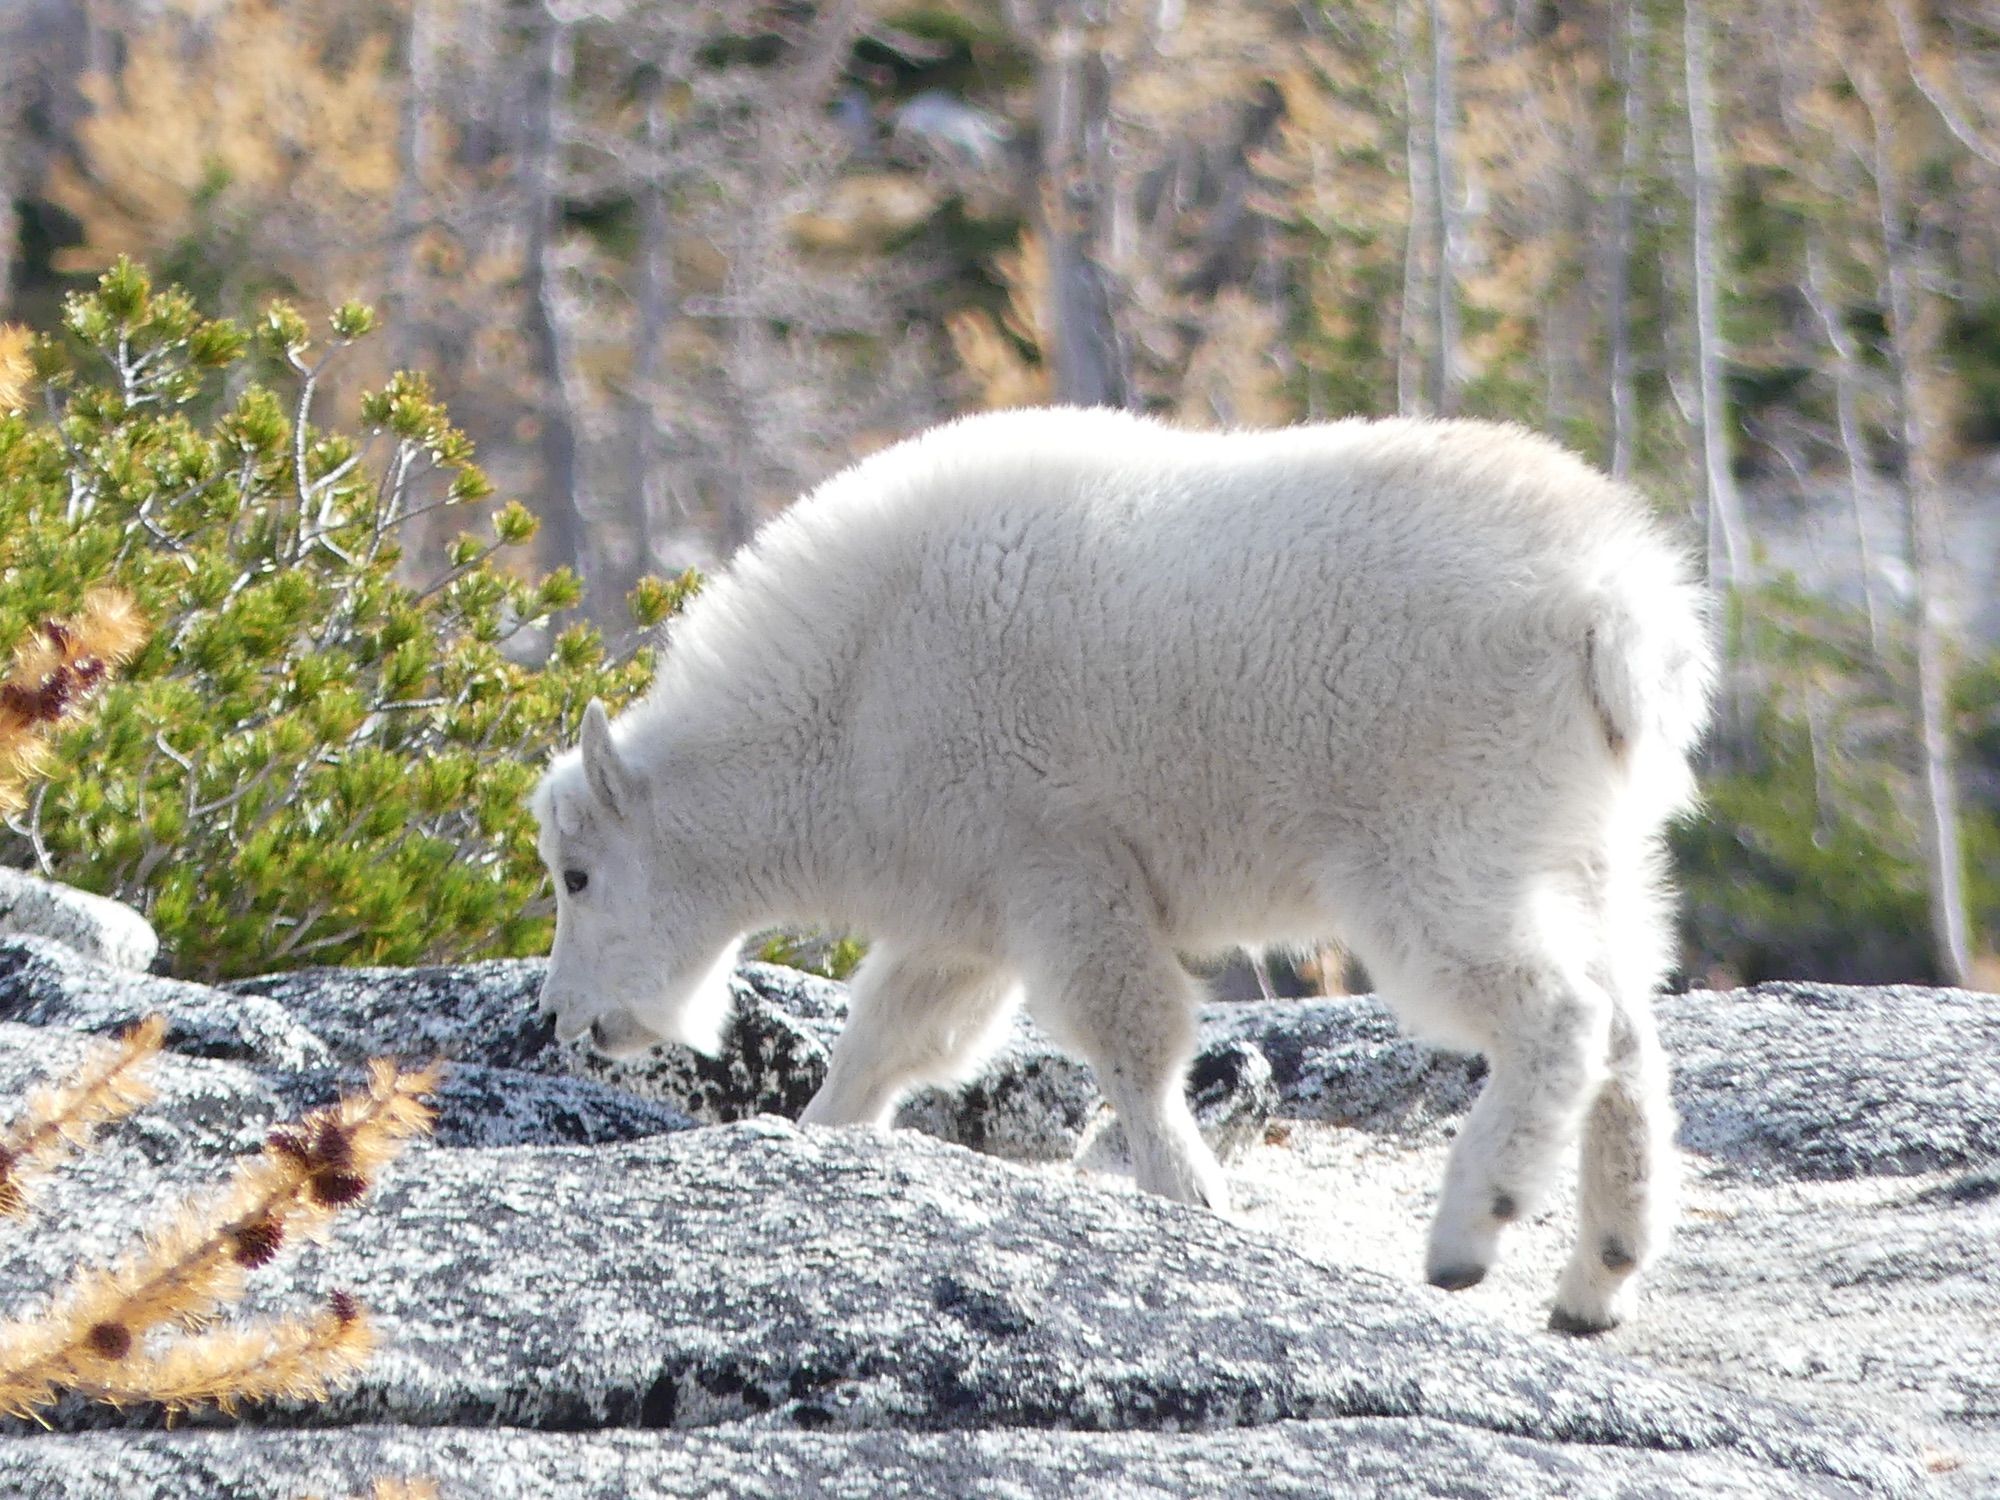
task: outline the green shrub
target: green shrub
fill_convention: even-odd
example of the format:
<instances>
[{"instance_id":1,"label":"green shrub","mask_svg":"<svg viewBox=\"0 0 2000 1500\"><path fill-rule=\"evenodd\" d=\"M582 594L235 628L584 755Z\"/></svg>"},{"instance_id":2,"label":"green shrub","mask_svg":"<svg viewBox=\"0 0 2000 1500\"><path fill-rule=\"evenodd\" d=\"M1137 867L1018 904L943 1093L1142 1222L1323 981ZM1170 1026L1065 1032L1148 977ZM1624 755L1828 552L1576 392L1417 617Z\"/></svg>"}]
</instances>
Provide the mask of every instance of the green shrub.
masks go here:
<instances>
[{"instance_id":1,"label":"green shrub","mask_svg":"<svg viewBox=\"0 0 2000 1500\"><path fill-rule=\"evenodd\" d=\"M1674 829L1674 863L1683 891L1683 925L1698 983L1712 970L1743 984L1778 978L1819 977L1851 982L1934 980L1923 877L1914 853L1914 832L1896 808L1887 780L1831 766L1806 725L1768 710L1759 722L1752 763L1706 778L1700 817Z\"/></svg>"},{"instance_id":2,"label":"green shrub","mask_svg":"<svg viewBox=\"0 0 2000 1500\"><path fill-rule=\"evenodd\" d=\"M202 317L180 290L155 291L143 272L123 261L65 307L64 332L36 343L43 409L0 418L0 659L43 620L69 613L95 584L122 585L154 628L150 642L87 717L58 736L47 778L0 844L0 857L139 905L155 922L177 973L210 979L302 963L409 963L542 950L551 920L524 799L548 750L570 738L591 696L616 707L643 686L652 665L644 648L615 661L589 625L551 623L580 597L571 572L524 578L501 564L534 536L536 521L517 501L487 515L488 536L460 535L442 576L413 583L401 573L400 525L428 507L479 507L492 488L422 376L402 373L361 399L359 429L316 425L314 396L330 359L372 330L373 312L356 303L335 310L323 345L293 308L275 303L252 331ZM631 600L640 628L666 617L694 582L647 580Z\"/></svg>"},{"instance_id":3,"label":"green shrub","mask_svg":"<svg viewBox=\"0 0 2000 1500\"><path fill-rule=\"evenodd\" d=\"M758 961L793 968L843 982L852 978L867 950L865 942L851 935L833 935L807 930L781 929L770 933L753 935L747 949Z\"/></svg>"},{"instance_id":4,"label":"green shrub","mask_svg":"<svg viewBox=\"0 0 2000 1500\"><path fill-rule=\"evenodd\" d=\"M1692 979L1720 974L1746 983L1781 977L1812 977L1860 983L1937 981L1918 831L1922 808L1913 762L1908 684L1914 671L1904 619L1892 615L1877 645L1862 610L1813 595L1792 579L1779 578L1740 595L1740 702L1756 705L1740 726L1725 726L1711 750L1699 818L1674 830L1675 867L1684 893L1684 931ZM2000 826L1987 776L2000 715L2000 659L1989 656L1959 673L1955 720L1971 914L1976 933L1993 932Z\"/></svg>"}]
</instances>

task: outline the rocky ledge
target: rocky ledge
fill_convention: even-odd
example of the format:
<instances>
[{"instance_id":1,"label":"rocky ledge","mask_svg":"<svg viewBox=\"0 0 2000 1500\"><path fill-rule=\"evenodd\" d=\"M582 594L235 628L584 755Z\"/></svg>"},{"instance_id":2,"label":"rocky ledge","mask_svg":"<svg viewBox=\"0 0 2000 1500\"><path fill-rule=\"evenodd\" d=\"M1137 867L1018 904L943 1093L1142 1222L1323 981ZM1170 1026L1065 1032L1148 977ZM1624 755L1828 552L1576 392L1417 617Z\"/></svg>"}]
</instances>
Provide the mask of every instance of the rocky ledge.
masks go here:
<instances>
[{"instance_id":1,"label":"rocky ledge","mask_svg":"<svg viewBox=\"0 0 2000 1500\"><path fill-rule=\"evenodd\" d=\"M157 1412L59 1408L51 1431L16 1423L0 1441L0 1495L283 1497L364 1493L375 1477L432 1475L447 1496L1798 1495L1993 1494L2000 1476L2000 999L1953 992L1784 986L1661 1000L1691 1169L1681 1241L1632 1325L1585 1343L1541 1330L1567 1212L1525 1226L1489 1284L1454 1298L1417 1284L1423 1226L1453 1122L1478 1083L1477 1065L1404 1042L1368 1000L1213 1007L1193 1088L1242 1204L1238 1223L1137 1195L1115 1172L1075 1164L1114 1161L1090 1075L1024 1024L967 1090L914 1099L898 1132L802 1131L788 1122L814 1087L845 1002L839 985L746 965L728 1050L713 1062L677 1051L614 1066L557 1045L532 1010L540 965L306 973L215 989L104 969L51 942L0 938L0 1100L82 1057L87 1037L154 1010L171 1023L158 1101L37 1191L33 1220L0 1237L0 1290L19 1316L80 1258L99 1258L291 1113L334 1096L369 1055L452 1058L437 1138L408 1152L332 1234L252 1278L251 1313L351 1290L374 1311L383 1346L358 1380L330 1401L166 1424Z\"/></svg>"}]
</instances>

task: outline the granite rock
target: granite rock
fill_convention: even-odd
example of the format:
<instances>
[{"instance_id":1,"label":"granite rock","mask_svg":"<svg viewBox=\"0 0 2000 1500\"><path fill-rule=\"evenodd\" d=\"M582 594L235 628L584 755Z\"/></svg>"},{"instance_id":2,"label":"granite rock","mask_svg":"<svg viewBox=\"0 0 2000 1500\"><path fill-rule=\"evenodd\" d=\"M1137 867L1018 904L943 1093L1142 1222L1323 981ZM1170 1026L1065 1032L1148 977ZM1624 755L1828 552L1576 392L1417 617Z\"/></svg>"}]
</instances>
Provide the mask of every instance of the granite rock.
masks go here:
<instances>
[{"instance_id":1,"label":"granite rock","mask_svg":"<svg viewBox=\"0 0 2000 1500\"><path fill-rule=\"evenodd\" d=\"M1489 1282L1455 1299L1417 1285L1424 1223L1456 1114L1478 1091L1480 1065L1403 1039L1369 999L1209 1007L1190 1088L1249 1226L1154 1200L1066 1164L1080 1142L1114 1141L1088 1072L1023 1020L968 1089L917 1097L905 1112L935 1134L1044 1163L1027 1170L911 1132L803 1131L757 1113L795 1111L815 1087L846 1005L842 987L784 970L744 966L729 1047L713 1061L674 1048L621 1066L557 1045L533 1007L539 963L292 975L216 989L118 972L41 939L0 939L0 1098L75 1065L92 1038L153 1010L171 1021L158 1101L35 1191L35 1228L0 1237L0 1306L26 1310L81 1258L115 1248L180 1194L205 1191L276 1122L353 1085L367 1056L450 1057L439 1136L410 1150L330 1236L253 1278L246 1313L286 1311L347 1288L373 1308L385 1347L355 1385L326 1405L261 1407L243 1424L60 1407L52 1434L18 1422L0 1442L0 1495L249 1496L363 1492L376 1474L437 1474L450 1492L486 1495L1549 1495L1991 1494L2000 1482L2000 1001L1953 992L1789 986L1661 999L1690 1169L1687 1221L1637 1320L1586 1345L1541 1333L1545 1294L1567 1245L1564 1208L1520 1225Z\"/></svg>"},{"instance_id":2,"label":"granite rock","mask_svg":"<svg viewBox=\"0 0 2000 1500\"><path fill-rule=\"evenodd\" d=\"M2000 999L1966 991L1775 982L1744 990L1663 995L1655 1002L1659 1028L1672 1064L1682 1146L1751 1171L1826 1179L1989 1166L2000 1161ZM1476 1096L1486 1070L1478 1059L1434 1050L1399 1034L1389 1009L1370 996L1311 1001L1209 1006L1203 1033L1211 1044L1225 1036L1257 1047L1272 1064L1280 1114L1403 1136L1435 1131L1462 1114Z\"/></svg>"},{"instance_id":3,"label":"granite rock","mask_svg":"<svg viewBox=\"0 0 2000 1500\"><path fill-rule=\"evenodd\" d=\"M32 936L58 941L91 961L142 972L149 969L159 952L159 940L148 920L127 904L10 868L0 867L0 936Z\"/></svg>"},{"instance_id":4,"label":"granite rock","mask_svg":"<svg viewBox=\"0 0 2000 1500\"><path fill-rule=\"evenodd\" d=\"M343 1060L309 1027L280 1005L263 998L145 974L137 974L91 962L60 943L38 938L0 937L0 1021L100 1034L116 1032L148 1014L162 1014L168 1023L165 1047L176 1053L291 1071L325 1069Z\"/></svg>"},{"instance_id":5,"label":"granite rock","mask_svg":"<svg viewBox=\"0 0 2000 1500\"><path fill-rule=\"evenodd\" d=\"M551 1021L535 1013L544 961L525 960L431 969L308 970L235 983L232 991L277 1002L346 1061L373 1055L440 1056L508 1068L576 1074L663 1103L705 1123L727 1123L761 1114L797 1117L819 1086L848 1005L844 985L770 964L744 963L733 978L734 1005L720 1054L713 1059L671 1044L635 1059L612 1061L555 1040ZM1105 1111L1090 1067L1057 1047L1025 1016L1017 1015L992 1058L960 1088L917 1090L903 1107L897 1123L983 1152L1019 1161L1066 1161L1075 1157ZM1196 1059L1192 1072L1196 1118L1213 1146L1226 1157L1260 1134L1278 1097L1263 1056L1224 1039Z\"/></svg>"},{"instance_id":6,"label":"granite rock","mask_svg":"<svg viewBox=\"0 0 2000 1500\"><path fill-rule=\"evenodd\" d=\"M1207 1006L1203 1018L1204 1041L1246 1044L1262 1054L1270 1066L1280 1114L1396 1134L1433 1131L1462 1115L1476 1096L1486 1073L1482 1060L1436 1049L1402 1034L1388 1008L1371 996L1310 1000L1254 1001Z\"/></svg>"},{"instance_id":7,"label":"granite rock","mask_svg":"<svg viewBox=\"0 0 2000 1500\"><path fill-rule=\"evenodd\" d=\"M1663 1038L1673 1061L1683 1146L1749 1170L1825 1180L1992 1167L2000 1163L2000 997L1957 990L1897 986L1869 988L1778 981L1739 991L1666 997L1659 1003Z\"/></svg>"},{"instance_id":8,"label":"granite rock","mask_svg":"<svg viewBox=\"0 0 2000 1500\"><path fill-rule=\"evenodd\" d=\"M1893 1433L1648 1370L1565 1342L1507 1330L1426 1289L1299 1259L1282 1244L1195 1210L1013 1168L907 1132L813 1131L763 1120L594 1147L431 1150L404 1157L327 1243L292 1260L285 1297L258 1292L248 1309L348 1288L373 1310L384 1346L354 1385L323 1405L264 1408L259 1427L336 1429L335 1450L385 1425L401 1429L398 1467L441 1463L452 1446L496 1445L487 1429L516 1429L497 1461L515 1474L548 1470L538 1438L580 1465L575 1434L662 1427L651 1455L629 1443L616 1450L667 1475L704 1461L718 1465L703 1493L773 1495L780 1475L847 1472L843 1452L876 1452L906 1475L900 1493L969 1465L1021 1475L1015 1494L1065 1494L1073 1482L1137 1487L1176 1473L1175 1449L1215 1478L1190 1494L1259 1494L1245 1461L1300 1477L1352 1436L1354 1485L1364 1493L1449 1493L1454 1473L1479 1473L1482 1493L1533 1495L1567 1479L1585 1493L1669 1493L1695 1482L1726 1494L1920 1493L1920 1457ZM122 1474L162 1466L162 1495L246 1493L199 1455L257 1447L296 1485L319 1446L267 1432L218 1447L201 1418L170 1435L143 1409L114 1418L62 1408L55 1425L99 1429L61 1442L25 1435L0 1445L0 1491L84 1493L111 1450ZM74 1249L40 1239L11 1247L0 1269L9 1300L68 1261ZM136 1173L92 1157L71 1173L81 1191L130 1199Z\"/></svg>"},{"instance_id":9,"label":"granite rock","mask_svg":"<svg viewBox=\"0 0 2000 1500\"><path fill-rule=\"evenodd\" d=\"M259 1149L271 1127L365 1086L365 1072L360 1066L334 1066L312 1071L266 1069L167 1051L152 1064L147 1076L159 1100L123 1121L100 1149L113 1153L134 1149L154 1168L177 1162L198 1178L220 1159ZM605 1144L690 1128L695 1122L663 1105L587 1080L460 1063L448 1066L432 1099L438 1114L437 1129L417 1144L447 1148ZM72 1075L85 1060L94 1037L0 1021L0 1101L21 1100L37 1083Z\"/></svg>"},{"instance_id":10,"label":"granite rock","mask_svg":"<svg viewBox=\"0 0 2000 1500\"><path fill-rule=\"evenodd\" d=\"M665 1432L636 1429L553 1432L524 1429L358 1425L333 1432L272 1430L43 1434L0 1454L0 1483L17 1483L21 1496L61 1495L67 1500L131 1500L136 1495L191 1500L297 1500L303 1482L335 1494L367 1494L377 1478L445 1477L443 1493L492 1500L629 1500L636 1496L702 1496L710 1500L1017 1500L1088 1495L1134 1500L1264 1497L1271 1500L1541 1500L1561 1494L1619 1500L1769 1500L1863 1495L1864 1485L1792 1473L1778 1475L1722 1456L1571 1446L1416 1419L1354 1417L1289 1422L1215 1432L1012 1430L799 1432L748 1425Z\"/></svg>"}]
</instances>

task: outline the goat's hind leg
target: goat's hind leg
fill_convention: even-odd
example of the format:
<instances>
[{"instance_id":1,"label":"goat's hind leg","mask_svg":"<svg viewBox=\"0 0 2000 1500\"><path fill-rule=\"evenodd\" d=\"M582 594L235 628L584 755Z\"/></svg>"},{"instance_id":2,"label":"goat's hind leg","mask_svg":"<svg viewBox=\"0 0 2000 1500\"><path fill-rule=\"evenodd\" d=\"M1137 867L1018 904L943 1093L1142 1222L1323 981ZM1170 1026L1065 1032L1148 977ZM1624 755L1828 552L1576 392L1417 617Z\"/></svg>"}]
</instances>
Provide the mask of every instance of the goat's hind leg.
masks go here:
<instances>
[{"instance_id":1,"label":"goat's hind leg","mask_svg":"<svg viewBox=\"0 0 2000 1500\"><path fill-rule=\"evenodd\" d=\"M1600 986L1570 975L1555 961L1531 958L1467 967L1451 978L1461 1006L1489 1032L1489 1080L1465 1121L1450 1154L1438 1211L1430 1234L1426 1271L1431 1284L1456 1291L1480 1282L1497 1257L1499 1239L1508 1224L1537 1211L1565 1146L1570 1142L1603 1077L1612 1003Z\"/></svg>"},{"instance_id":2,"label":"goat's hind leg","mask_svg":"<svg viewBox=\"0 0 2000 1500\"><path fill-rule=\"evenodd\" d=\"M1565 1333L1591 1333L1614 1327L1623 1319L1639 1272L1664 1249L1673 1217L1677 1183L1673 1113L1666 1060L1655 1031L1647 997L1620 998L1613 1017L1610 1042L1610 1072L1585 1118L1581 1143L1577 1241L1558 1288L1549 1326Z\"/></svg>"},{"instance_id":3,"label":"goat's hind leg","mask_svg":"<svg viewBox=\"0 0 2000 1500\"><path fill-rule=\"evenodd\" d=\"M952 1082L980 1060L1011 1012L1012 977L1000 965L967 957L926 954L879 943L864 959L851 989L849 1018L834 1047L826 1079L800 1117L801 1124L890 1124L902 1096L914 1084Z\"/></svg>"}]
</instances>

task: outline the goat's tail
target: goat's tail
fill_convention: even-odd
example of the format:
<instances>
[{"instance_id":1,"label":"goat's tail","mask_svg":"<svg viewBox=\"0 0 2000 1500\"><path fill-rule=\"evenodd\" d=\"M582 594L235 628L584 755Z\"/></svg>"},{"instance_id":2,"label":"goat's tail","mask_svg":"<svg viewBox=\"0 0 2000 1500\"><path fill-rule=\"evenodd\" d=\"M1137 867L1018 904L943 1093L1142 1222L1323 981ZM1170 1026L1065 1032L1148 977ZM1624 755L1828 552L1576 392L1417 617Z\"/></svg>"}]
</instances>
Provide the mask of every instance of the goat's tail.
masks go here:
<instances>
[{"instance_id":1,"label":"goat's tail","mask_svg":"<svg viewBox=\"0 0 2000 1500\"><path fill-rule=\"evenodd\" d=\"M1583 681L1607 754L1611 796L1602 807L1602 964L1620 1005L1641 1005L1674 961L1672 899L1662 835L1669 819L1694 807L1697 791L1690 758L1709 722L1711 694L1719 671L1706 593L1675 555L1664 551L1643 555L1603 580L1587 599Z\"/></svg>"},{"instance_id":2,"label":"goat's tail","mask_svg":"<svg viewBox=\"0 0 2000 1500\"><path fill-rule=\"evenodd\" d=\"M1707 727L1718 668L1704 592L1686 576L1677 559L1661 558L1662 566L1640 570L1599 589L1593 599L1585 639L1585 669L1589 694L1611 752L1648 780L1664 776L1676 784L1666 798L1671 809L1686 805L1693 793L1686 760Z\"/></svg>"}]
</instances>

